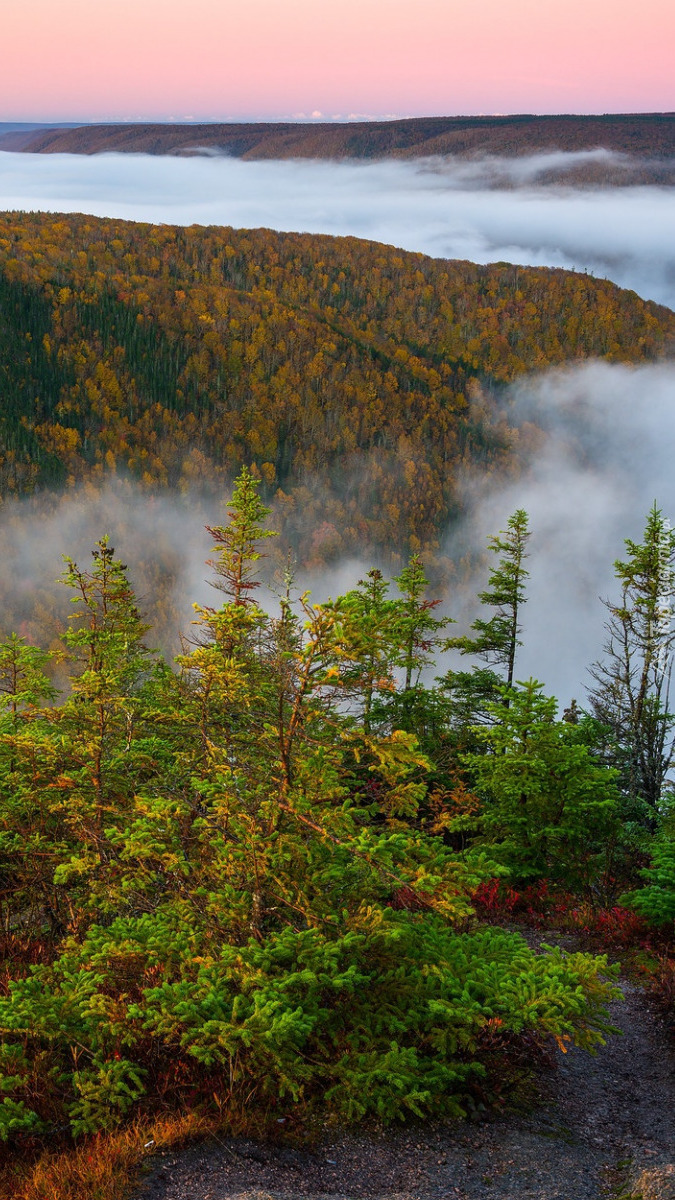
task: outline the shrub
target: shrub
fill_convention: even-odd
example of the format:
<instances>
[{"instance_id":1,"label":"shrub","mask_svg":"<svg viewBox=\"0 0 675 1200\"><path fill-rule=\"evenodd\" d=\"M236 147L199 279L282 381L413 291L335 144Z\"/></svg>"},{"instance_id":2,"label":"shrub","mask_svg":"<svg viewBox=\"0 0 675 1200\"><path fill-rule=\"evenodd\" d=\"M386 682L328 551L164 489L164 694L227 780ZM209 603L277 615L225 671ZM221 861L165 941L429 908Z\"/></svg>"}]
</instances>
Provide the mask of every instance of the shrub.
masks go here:
<instances>
[{"instance_id":1,"label":"shrub","mask_svg":"<svg viewBox=\"0 0 675 1200\"><path fill-rule=\"evenodd\" d=\"M605 960L560 952L535 957L519 935L493 929L457 934L437 915L363 908L338 935L317 929L285 930L240 947L224 944L214 953L187 937L177 913L162 913L91 929L82 945L71 944L53 965L33 968L29 977L13 984L8 1000L0 1002L0 1024L14 1033L13 1062L2 1079L6 1108L0 1119L2 1136L67 1119L75 1133L115 1127L125 1113L137 1110L143 1095L184 1094L188 1079L193 1103L216 1095L220 1104L247 1099L264 1107L277 1102L311 1104L317 1100L349 1122L371 1113L386 1121L427 1113L462 1115L473 1081L485 1073L478 1049L483 1031L497 1019L506 1033L567 1039L591 1049L608 1030L606 1005L613 992Z\"/></svg>"},{"instance_id":2,"label":"shrub","mask_svg":"<svg viewBox=\"0 0 675 1200\"><path fill-rule=\"evenodd\" d=\"M623 897L622 902L634 909L654 925L670 927L675 923L675 840L668 838L654 843L651 866L639 872L647 881L647 885L642 888Z\"/></svg>"}]
</instances>

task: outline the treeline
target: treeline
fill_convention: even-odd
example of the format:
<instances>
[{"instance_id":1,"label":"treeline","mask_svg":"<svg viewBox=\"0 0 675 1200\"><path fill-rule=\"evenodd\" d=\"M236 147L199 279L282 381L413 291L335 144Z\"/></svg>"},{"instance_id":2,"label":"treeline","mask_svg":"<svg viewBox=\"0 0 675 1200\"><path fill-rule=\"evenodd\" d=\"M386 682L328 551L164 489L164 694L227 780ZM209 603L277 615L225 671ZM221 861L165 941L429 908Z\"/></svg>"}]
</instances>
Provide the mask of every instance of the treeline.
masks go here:
<instances>
[{"instance_id":1,"label":"treeline","mask_svg":"<svg viewBox=\"0 0 675 1200\"><path fill-rule=\"evenodd\" d=\"M536 956L519 935L475 923L472 899L487 879L571 889L577 896L618 895L663 927L673 920L675 895L670 776L674 717L666 699L674 633L663 617L663 596L672 595L675 534L654 508L641 544L628 543L587 715L573 708L561 719L537 683L516 681L522 609L527 597L527 516L519 510L490 545L496 559L471 633L458 639L438 613L416 555L390 584L374 569L348 594L318 605L287 574L272 616L256 600L256 574L271 533L254 477L244 469L234 490L228 524L212 528L214 579L224 603L198 609L195 633L172 669L145 645L147 630L122 564L104 537L86 568L67 559L63 581L72 594L73 613L62 642L71 688L58 697L45 672L47 653L14 636L0 644L0 891L3 959L0 1006L0 1133L14 1145L67 1128L74 1136L105 1130L140 1112L234 1107L292 1118L318 1105L348 1120L462 1113L501 1103L516 1061L551 1040L592 1048L608 1030L606 1005L613 992L607 960L552 951ZM471 655L477 665L425 684L441 646Z\"/></svg>"},{"instance_id":2,"label":"treeline","mask_svg":"<svg viewBox=\"0 0 675 1200\"><path fill-rule=\"evenodd\" d=\"M547 151L584 151L600 147L646 158L668 159L675 153L675 120L672 113L538 116L530 114L502 116L429 117L387 121L286 123L253 122L247 123L94 125L62 129L47 129L6 135L2 145L35 153L75 153L128 152L158 154L194 153L198 148L212 148L243 159L285 159L302 158L355 159L412 158L445 155L464 157L483 155L521 155Z\"/></svg>"},{"instance_id":3,"label":"treeline","mask_svg":"<svg viewBox=\"0 0 675 1200\"><path fill-rule=\"evenodd\" d=\"M6 215L0 222L0 493L27 493L126 472L148 490L189 488L210 482L222 487L245 464L252 469L286 539L302 546L319 563L353 548L398 548L402 554L437 548L440 531L457 509L457 474L467 464L498 472L513 461L513 432L497 401L500 388L525 372L590 357L623 362L648 362L673 351L674 314L603 281L564 271L439 261L358 240L225 229L154 227L86 216Z\"/></svg>"}]
</instances>

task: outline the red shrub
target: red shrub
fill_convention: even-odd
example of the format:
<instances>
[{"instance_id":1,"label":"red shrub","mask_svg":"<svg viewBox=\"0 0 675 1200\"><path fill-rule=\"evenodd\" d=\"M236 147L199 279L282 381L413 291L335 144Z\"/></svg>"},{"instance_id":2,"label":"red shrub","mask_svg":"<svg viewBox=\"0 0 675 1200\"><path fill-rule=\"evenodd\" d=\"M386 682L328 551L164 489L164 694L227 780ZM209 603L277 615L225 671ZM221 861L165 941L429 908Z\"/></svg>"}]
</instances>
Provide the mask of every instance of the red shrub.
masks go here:
<instances>
[{"instance_id":1,"label":"red shrub","mask_svg":"<svg viewBox=\"0 0 675 1200\"><path fill-rule=\"evenodd\" d=\"M473 896L473 904L481 917L496 922L516 919L530 925L585 935L602 948L648 948L650 944L650 933L643 919L633 911L618 905L608 908L597 907L568 893L553 890L546 879L518 890L499 879L491 879L481 884Z\"/></svg>"}]
</instances>

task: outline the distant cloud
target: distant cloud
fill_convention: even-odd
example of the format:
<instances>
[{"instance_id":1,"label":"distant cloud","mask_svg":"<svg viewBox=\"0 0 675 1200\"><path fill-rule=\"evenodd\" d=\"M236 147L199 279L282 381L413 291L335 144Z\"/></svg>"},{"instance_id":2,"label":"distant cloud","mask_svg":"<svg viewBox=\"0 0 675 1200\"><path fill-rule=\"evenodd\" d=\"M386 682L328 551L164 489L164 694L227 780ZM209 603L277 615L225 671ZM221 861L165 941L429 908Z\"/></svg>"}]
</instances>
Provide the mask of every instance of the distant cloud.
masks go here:
<instances>
[{"instance_id":1,"label":"distant cloud","mask_svg":"<svg viewBox=\"0 0 675 1200\"><path fill-rule=\"evenodd\" d=\"M401 114L391 113L376 113L378 114L369 113L349 112L347 119L348 121L365 122L387 120L395 120L400 119Z\"/></svg>"},{"instance_id":2,"label":"distant cloud","mask_svg":"<svg viewBox=\"0 0 675 1200\"><path fill-rule=\"evenodd\" d=\"M566 173L608 169L629 180L640 165L624 156L595 151L571 154L553 153L515 159L411 162L243 161L215 154L184 158L125 155L76 156L0 154L0 204L7 209L74 211L153 222L216 224L357 236L440 257L468 259L480 263L500 261L574 269L609 278L643 296L675 307L675 240L673 236L673 188L650 186L599 188L541 185L552 176L564 179Z\"/></svg>"}]
</instances>

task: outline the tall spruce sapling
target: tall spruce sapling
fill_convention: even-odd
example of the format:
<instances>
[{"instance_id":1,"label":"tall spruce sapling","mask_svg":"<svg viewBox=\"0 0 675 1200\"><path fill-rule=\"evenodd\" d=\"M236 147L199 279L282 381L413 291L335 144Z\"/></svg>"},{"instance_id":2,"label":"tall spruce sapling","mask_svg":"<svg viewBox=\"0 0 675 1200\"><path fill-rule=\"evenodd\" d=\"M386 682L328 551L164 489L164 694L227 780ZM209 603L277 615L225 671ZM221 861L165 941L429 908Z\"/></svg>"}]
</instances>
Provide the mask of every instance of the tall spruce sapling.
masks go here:
<instances>
[{"instance_id":1,"label":"tall spruce sapling","mask_svg":"<svg viewBox=\"0 0 675 1200\"><path fill-rule=\"evenodd\" d=\"M265 758L264 731L274 704L270 694L276 690L271 653L264 654L264 641L269 637L270 619L257 602L255 593L260 584L256 576L263 553L260 545L277 533L265 527L270 511L258 495L259 482L245 465L236 480L227 507L229 521L223 525L206 526L214 543L208 564L213 570L212 586L226 595L221 607L194 604L196 632L184 644L184 652L176 659L183 671L184 709L192 736L196 736L200 751L199 785L205 797L218 787L223 801L221 808L226 812L230 797L236 799L241 793L241 781L246 778L254 795L259 782L271 772L270 758Z\"/></svg>"},{"instance_id":2,"label":"tall spruce sapling","mask_svg":"<svg viewBox=\"0 0 675 1200\"><path fill-rule=\"evenodd\" d=\"M394 579L401 595L398 607L397 630L404 672L403 690L406 694L419 685L423 668L434 662L434 651L439 644L440 631L448 625L450 619L434 617L433 613L440 601L428 599L427 594L429 582L419 555L415 554L401 573Z\"/></svg>"},{"instance_id":3,"label":"tall spruce sapling","mask_svg":"<svg viewBox=\"0 0 675 1200\"><path fill-rule=\"evenodd\" d=\"M81 910L106 902L105 868L113 856L108 831L123 822L133 801L135 758L141 688L156 666L155 653L144 644L149 625L142 619L125 565L117 557L107 535L94 546L92 567L87 571L67 557L62 582L73 591L73 609L64 638L70 670L71 693L55 716L61 746L59 768L65 794L59 798L69 836L62 850L62 860L55 872L55 881L60 885L70 878L81 880Z\"/></svg>"},{"instance_id":4,"label":"tall spruce sapling","mask_svg":"<svg viewBox=\"0 0 675 1200\"><path fill-rule=\"evenodd\" d=\"M64 639L68 648L68 659L72 666L71 684L74 694L103 704L107 699L112 706L133 694L141 678L148 673L154 660L154 652L148 649L144 640L151 626L142 617L124 564L116 557L108 536L104 536L96 544L92 552L93 565L89 571L82 569L69 557L65 557L66 568L61 578L64 585L73 591L72 603L74 607Z\"/></svg>"},{"instance_id":5,"label":"tall spruce sapling","mask_svg":"<svg viewBox=\"0 0 675 1200\"><path fill-rule=\"evenodd\" d=\"M389 597L389 583L379 569L373 568L358 582L357 587L326 606L335 614L335 660L342 688L351 706L357 713L367 736L373 729L373 704L380 696L385 698L395 692L395 670L403 665L405 652L397 635L400 602Z\"/></svg>"},{"instance_id":6,"label":"tall spruce sapling","mask_svg":"<svg viewBox=\"0 0 675 1200\"><path fill-rule=\"evenodd\" d=\"M656 829L665 792L670 789L669 776L675 757L675 718L670 699L675 629L673 622L673 600L675 593L675 532L655 503L648 514L643 539L640 543L626 539L627 558L615 561L615 574L621 590L618 600L604 600L608 613L604 654L590 669L593 682L588 692L593 714L611 733L608 757L620 770L622 790L627 800L626 816L652 830Z\"/></svg>"},{"instance_id":7,"label":"tall spruce sapling","mask_svg":"<svg viewBox=\"0 0 675 1200\"><path fill-rule=\"evenodd\" d=\"M259 480L244 466L235 482L227 508L229 520L226 525L206 526L214 542L210 564L216 577L209 582L225 596L220 607L194 604L196 631L177 660L183 671L184 705L191 745L193 786L199 796L198 817L195 826L201 860L199 871L212 878L209 904L224 915L233 910L231 929L261 939L268 901L267 850L276 815L270 811L270 789L278 762L278 746L269 732L272 715L284 702L278 682L272 620L258 604L255 593L260 584L257 574L263 555L260 544L277 534L264 526L271 511L258 497ZM238 897L234 906L230 898L235 891Z\"/></svg>"},{"instance_id":8,"label":"tall spruce sapling","mask_svg":"<svg viewBox=\"0 0 675 1200\"><path fill-rule=\"evenodd\" d=\"M415 554L394 581L398 588L399 596L395 598L389 637L392 666L400 673L399 689L389 695L380 693L373 705L373 719L390 728L398 728L415 734L424 743L428 741L429 728L438 726L438 698L434 690L424 687L423 674L426 668L432 667L443 642L442 633L451 621L450 617L439 617L434 614L440 602L428 598L429 583L420 555Z\"/></svg>"},{"instance_id":9,"label":"tall spruce sapling","mask_svg":"<svg viewBox=\"0 0 675 1200\"><path fill-rule=\"evenodd\" d=\"M471 672L449 671L444 679L444 686L452 696L456 725L470 725L485 719L492 704L501 702L507 709L510 703L510 690L513 685L517 650L522 644L522 608L527 599L525 588L529 573L525 566L529 538L528 517L524 509L518 509L509 517L506 530L488 540L488 551L501 556L489 576L488 588L477 595L482 604L495 610L490 618L478 618L470 625L474 636L467 635L446 640L446 649L459 649L463 655L473 655L490 665Z\"/></svg>"},{"instance_id":10,"label":"tall spruce sapling","mask_svg":"<svg viewBox=\"0 0 675 1200\"><path fill-rule=\"evenodd\" d=\"M272 510L265 506L258 493L258 482L248 467L244 466L236 480L228 511L229 521L226 526L207 526L208 531L214 539L217 558L210 561L217 577L213 585L224 591L236 605L252 603L252 592L260 586L255 576L257 565L264 556L258 547L261 542L277 535L276 531L265 528L265 522Z\"/></svg>"}]
</instances>

